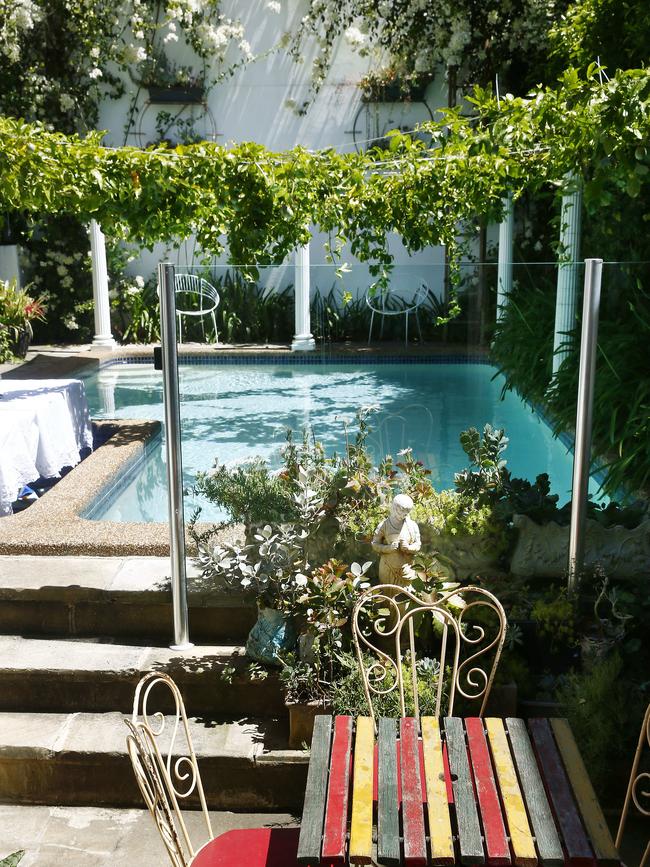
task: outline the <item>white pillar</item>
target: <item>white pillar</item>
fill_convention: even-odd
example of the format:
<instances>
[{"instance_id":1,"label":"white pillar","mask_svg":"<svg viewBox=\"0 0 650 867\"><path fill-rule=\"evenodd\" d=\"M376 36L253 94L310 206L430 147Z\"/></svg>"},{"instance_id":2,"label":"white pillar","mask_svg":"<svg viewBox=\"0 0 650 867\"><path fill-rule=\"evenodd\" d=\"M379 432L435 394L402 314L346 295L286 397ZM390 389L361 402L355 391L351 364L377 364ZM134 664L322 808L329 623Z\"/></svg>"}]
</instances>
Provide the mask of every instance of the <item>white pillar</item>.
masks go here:
<instances>
[{"instance_id":1,"label":"white pillar","mask_svg":"<svg viewBox=\"0 0 650 867\"><path fill-rule=\"evenodd\" d=\"M91 251L95 333L93 340L93 345L111 348L115 346L115 341L112 335L110 319L110 304L108 292L108 277L104 236L97 221L91 220L89 227L89 232Z\"/></svg>"},{"instance_id":2,"label":"white pillar","mask_svg":"<svg viewBox=\"0 0 650 867\"><path fill-rule=\"evenodd\" d=\"M562 363L569 353L566 334L576 327L580 247L582 200L582 190L576 178L568 177L567 180L574 183L574 188L563 196L561 209L560 260L558 267L554 335L553 375L555 375Z\"/></svg>"},{"instance_id":3,"label":"white pillar","mask_svg":"<svg viewBox=\"0 0 650 867\"><path fill-rule=\"evenodd\" d=\"M315 342L311 333L310 316L310 254L309 243L296 248L294 268L295 276L294 284L295 300L295 332L291 347L292 351L310 351L315 349Z\"/></svg>"},{"instance_id":4,"label":"white pillar","mask_svg":"<svg viewBox=\"0 0 650 867\"><path fill-rule=\"evenodd\" d=\"M503 199L504 213L503 219L499 226L498 265L497 284L497 308L496 315L497 321L501 320L507 306L513 283L513 247L514 225L514 211L512 194L510 193Z\"/></svg>"},{"instance_id":5,"label":"white pillar","mask_svg":"<svg viewBox=\"0 0 650 867\"><path fill-rule=\"evenodd\" d=\"M12 244L2 244L0 247L0 281L10 282L15 279L17 288L21 288L21 280L18 245Z\"/></svg>"}]
</instances>

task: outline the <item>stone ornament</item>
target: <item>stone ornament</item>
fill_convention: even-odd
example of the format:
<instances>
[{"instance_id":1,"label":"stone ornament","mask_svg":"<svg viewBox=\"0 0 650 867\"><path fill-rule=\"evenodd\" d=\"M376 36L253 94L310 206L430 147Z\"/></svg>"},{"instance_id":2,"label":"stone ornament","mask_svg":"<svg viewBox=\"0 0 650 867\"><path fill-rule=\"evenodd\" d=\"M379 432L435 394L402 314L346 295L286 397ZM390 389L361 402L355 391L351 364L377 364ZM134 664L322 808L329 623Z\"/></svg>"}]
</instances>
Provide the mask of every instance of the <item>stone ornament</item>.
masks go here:
<instances>
[{"instance_id":1,"label":"stone ornament","mask_svg":"<svg viewBox=\"0 0 650 867\"><path fill-rule=\"evenodd\" d=\"M380 554L379 567L379 580L381 584L390 584L405 587L409 586L415 575L411 565L414 556L421 548L420 532L417 523L408 516L415 505L409 495L399 494L392 501L390 513L378 526L373 537L372 544L373 550Z\"/></svg>"}]
</instances>

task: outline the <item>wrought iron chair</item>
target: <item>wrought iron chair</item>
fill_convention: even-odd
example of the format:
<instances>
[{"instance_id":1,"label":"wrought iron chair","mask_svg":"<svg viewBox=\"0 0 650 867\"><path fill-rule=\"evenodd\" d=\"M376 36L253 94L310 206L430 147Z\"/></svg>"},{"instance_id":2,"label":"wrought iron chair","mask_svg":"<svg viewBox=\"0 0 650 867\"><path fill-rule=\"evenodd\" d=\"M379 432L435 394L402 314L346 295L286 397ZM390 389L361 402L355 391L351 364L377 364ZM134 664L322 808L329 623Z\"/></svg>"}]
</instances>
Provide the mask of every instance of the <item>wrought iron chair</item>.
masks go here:
<instances>
[{"instance_id":1,"label":"wrought iron chair","mask_svg":"<svg viewBox=\"0 0 650 867\"><path fill-rule=\"evenodd\" d=\"M176 274L175 279L175 291L178 306L179 296L185 309L181 309L177 306L176 310L179 326L179 342L182 342L182 317L186 316L193 317L200 317L203 336L205 340L204 317L209 316L211 317L215 335L215 340L218 344L218 333L215 312L220 302L220 296L215 286L199 276L191 274Z\"/></svg>"},{"instance_id":2,"label":"wrought iron chair","mask_svg":"<svg viewBox=\"0 0 650 867\"><path fill-rule=\"evenodd\" d=\"M419 309L425 302L429 295L429 288L424 284L416 290L411 299L406 299L403 292L390 289L382 289L377 295L368 290L365 298L367 306L371 309L371 315L368 340L368 346L371 342L375 313L383 317L405 315L405 345L408 345L409 315L414 312L420 340L422 340L422 336L419 317ZM384 323L382 318L380 337L383 336L383 327Z\"/></svg>"},{"instance_id":3,"label":"wrought iron chair","mask_svg":"<svg viewBox=\"0 0 650 867\"><path fill-rule=\"evenodd\" d=\"M173 867L199 867L203 864L218 864L224 867L295 867L299 828L256 828L230 831L214 838L203 786L184 705L179 689L169 676L160 672L150 672L141 679L136 688L131 719L124 720L130 732L126 739L128 752L138 785L160 835ZM194 847L179 805L193 796L199 802L206 834L205 842L198 850ZM149 706L152 690L158 686L157 705L165 710L151 712Z\"/></svg>"},{"instance_id":4,"label":"wrought iron chair","mask_svg":"<svg viewBox=\"0 0 650 867\"><path fill-rule=\"evenodd\" d=\"M650 704L645 713L631 770L628 785L615 842L616 849L620 850L630 806L631 801L643 816L650 817L650 771L640 771L641 758L645 748L650 750ZM644 867L650 855L650 839L649 839L639 867ZM646 798L648 803L644 806L641 802L641 798ZM648 788L641 789L642 779Z\"/></svg>"},{"instance_id":5,"label":"wrought iron chair","mask_svg":"<svg viewBox=\"0 0 650 867\"><path fill-rule=\"evenodd\" d=\"M416 622L430 617L433 633L437 636L438 658L429 662L432 678L436 678L434 707L426 712L435 716L452 715L458 696L481 704L477 715L482 715L486 706L505 639L507 624L504 610L497 598L487 590L472 586L451 590L434 596L420 595L408 587L386 584L372 587L364 592L356 602L352 618L354 643L363 681L365 695L375 727L376 717L372 701L395 692L398 696L401 716L421 717L418 690L418 669L424 662L417 659L415 641Z\"/></svg>"}]
</instances>

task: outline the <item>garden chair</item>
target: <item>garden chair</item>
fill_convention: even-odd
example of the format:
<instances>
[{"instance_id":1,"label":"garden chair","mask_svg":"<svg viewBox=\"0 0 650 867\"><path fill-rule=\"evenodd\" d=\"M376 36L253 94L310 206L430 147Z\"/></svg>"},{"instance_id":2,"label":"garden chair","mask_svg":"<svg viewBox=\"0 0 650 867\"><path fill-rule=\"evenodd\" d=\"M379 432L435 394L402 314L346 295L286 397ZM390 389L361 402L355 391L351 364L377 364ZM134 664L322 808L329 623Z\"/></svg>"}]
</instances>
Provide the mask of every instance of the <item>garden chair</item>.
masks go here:
<instances>
[{"instance_id":1,"label":"garden chair","mask_svg":"<svg viewBox=\"0 0 650 867\"><path fill-rule=\"evenodd\" d=\"M205 341L204 318L209 315L211 317L215 335L215 340L218 344L218 333L215 312L220 302L220 297L216 287L201 277L191 274L176 274L175 279L175 289L177 305L176 310L179 326L179 342L182 343L182 317L186 316L193 317L200 317L203 336ZM179 298L183 309L178 306Z\"/></svg>"},{"instance_id":2,"label":"garden chair","mask_svg":"<svg viewBox=\"0 0 650 867\"><path fill-rule=\"evenodd\" d=\"M214 838L203 786L184 705L179 689L167 674L151 671L141 679L136 688L132 717L125 720L129 733L126 739L128 752L138 785L165 847L173 867L196 867L218 864L222 867L295 867L299 828L261 828L233 830ZM192 797L200 806L205 833L205 843L197 850L192 842L179 805ZM157 688L157 711L150 710L152 689Z\"/></svg>"},{"instance_id":3,"label":"garden chair","mask_svg":"<svg viewBox=\"0 0 650 867\"><path fill-rule=\"evenodd\" d=\"M645 749L650 749L650 703L646 710L640 732L637 747L633 761L627 789L615 842L616 849L620 850L631 801L643 816L650 817L650 771L644 771L640 770L641 757ZM650 838L640 862L638 867L644 867L650 855ZM647 802L645 806L640 802L643 797ZM640 787L644 785L644 790Z\"/></svg>"},{"instance_id":4,"label":"garden chair","mask_svg":"<svg viewBox=\"0 0 650 867\"><path fill-rule=\"evenodd\" d=\"M429 290L427 286L423 284L415 292L410 299L405 298L402 290L398 292L388 288L382 289L377 293L373 293L370 289L366 294L365 301L371 312L368 341L369 346L371 342L375 314L381 315L382 319L380 333L380 339L383 335L383 317L405 315L405 345L408 345L409 315L414 312L420 340L422 342L422 336L419 317L419 309L428 298Z\"/></svg>"},{"instance_id":5,"label":"garden chair","mask_svg":"<svg viewBox=\"0 0 650 867\"><path fill-rule=\"evenodd\" d=\"M376 704L393 693L399 697L400 716L421 716L417 673L431 678L434 705L425 709L426 715L452 716L459 697L476 705L479 717L484 713L505 639L507 624L503 607L493 594L481 588L470 586L433 594L419 594L409 587L382 583L367 590L357 599L352 615L353 637L370 714L376 727ZM437 659L417 658L415 634L429 620L431 642L436 645Z\"/></svg>"}]
</instances>

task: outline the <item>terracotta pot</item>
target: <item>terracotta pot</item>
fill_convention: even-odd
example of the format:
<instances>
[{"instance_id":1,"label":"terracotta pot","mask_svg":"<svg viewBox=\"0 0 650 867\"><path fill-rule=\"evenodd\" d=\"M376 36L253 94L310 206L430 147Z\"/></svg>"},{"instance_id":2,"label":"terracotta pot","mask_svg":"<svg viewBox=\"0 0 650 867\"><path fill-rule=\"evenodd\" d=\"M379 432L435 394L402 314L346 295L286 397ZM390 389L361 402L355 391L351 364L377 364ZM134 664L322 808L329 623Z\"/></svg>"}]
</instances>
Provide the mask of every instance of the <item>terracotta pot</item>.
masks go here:
<instances>
[{"instance_id":1,"label":"terracotta pot","mask_svg":"<svg viewBox=\"0 0 650 867\"><path fill-rule=\"evenodd\" d=\"M311 744L315 715L331 713L331 707L328 702L324 703L320 700L314 700L307 703L285 703L289 713L289 749L301 749L306 744L308 748Z\"/></svg>"}]
</instances>

